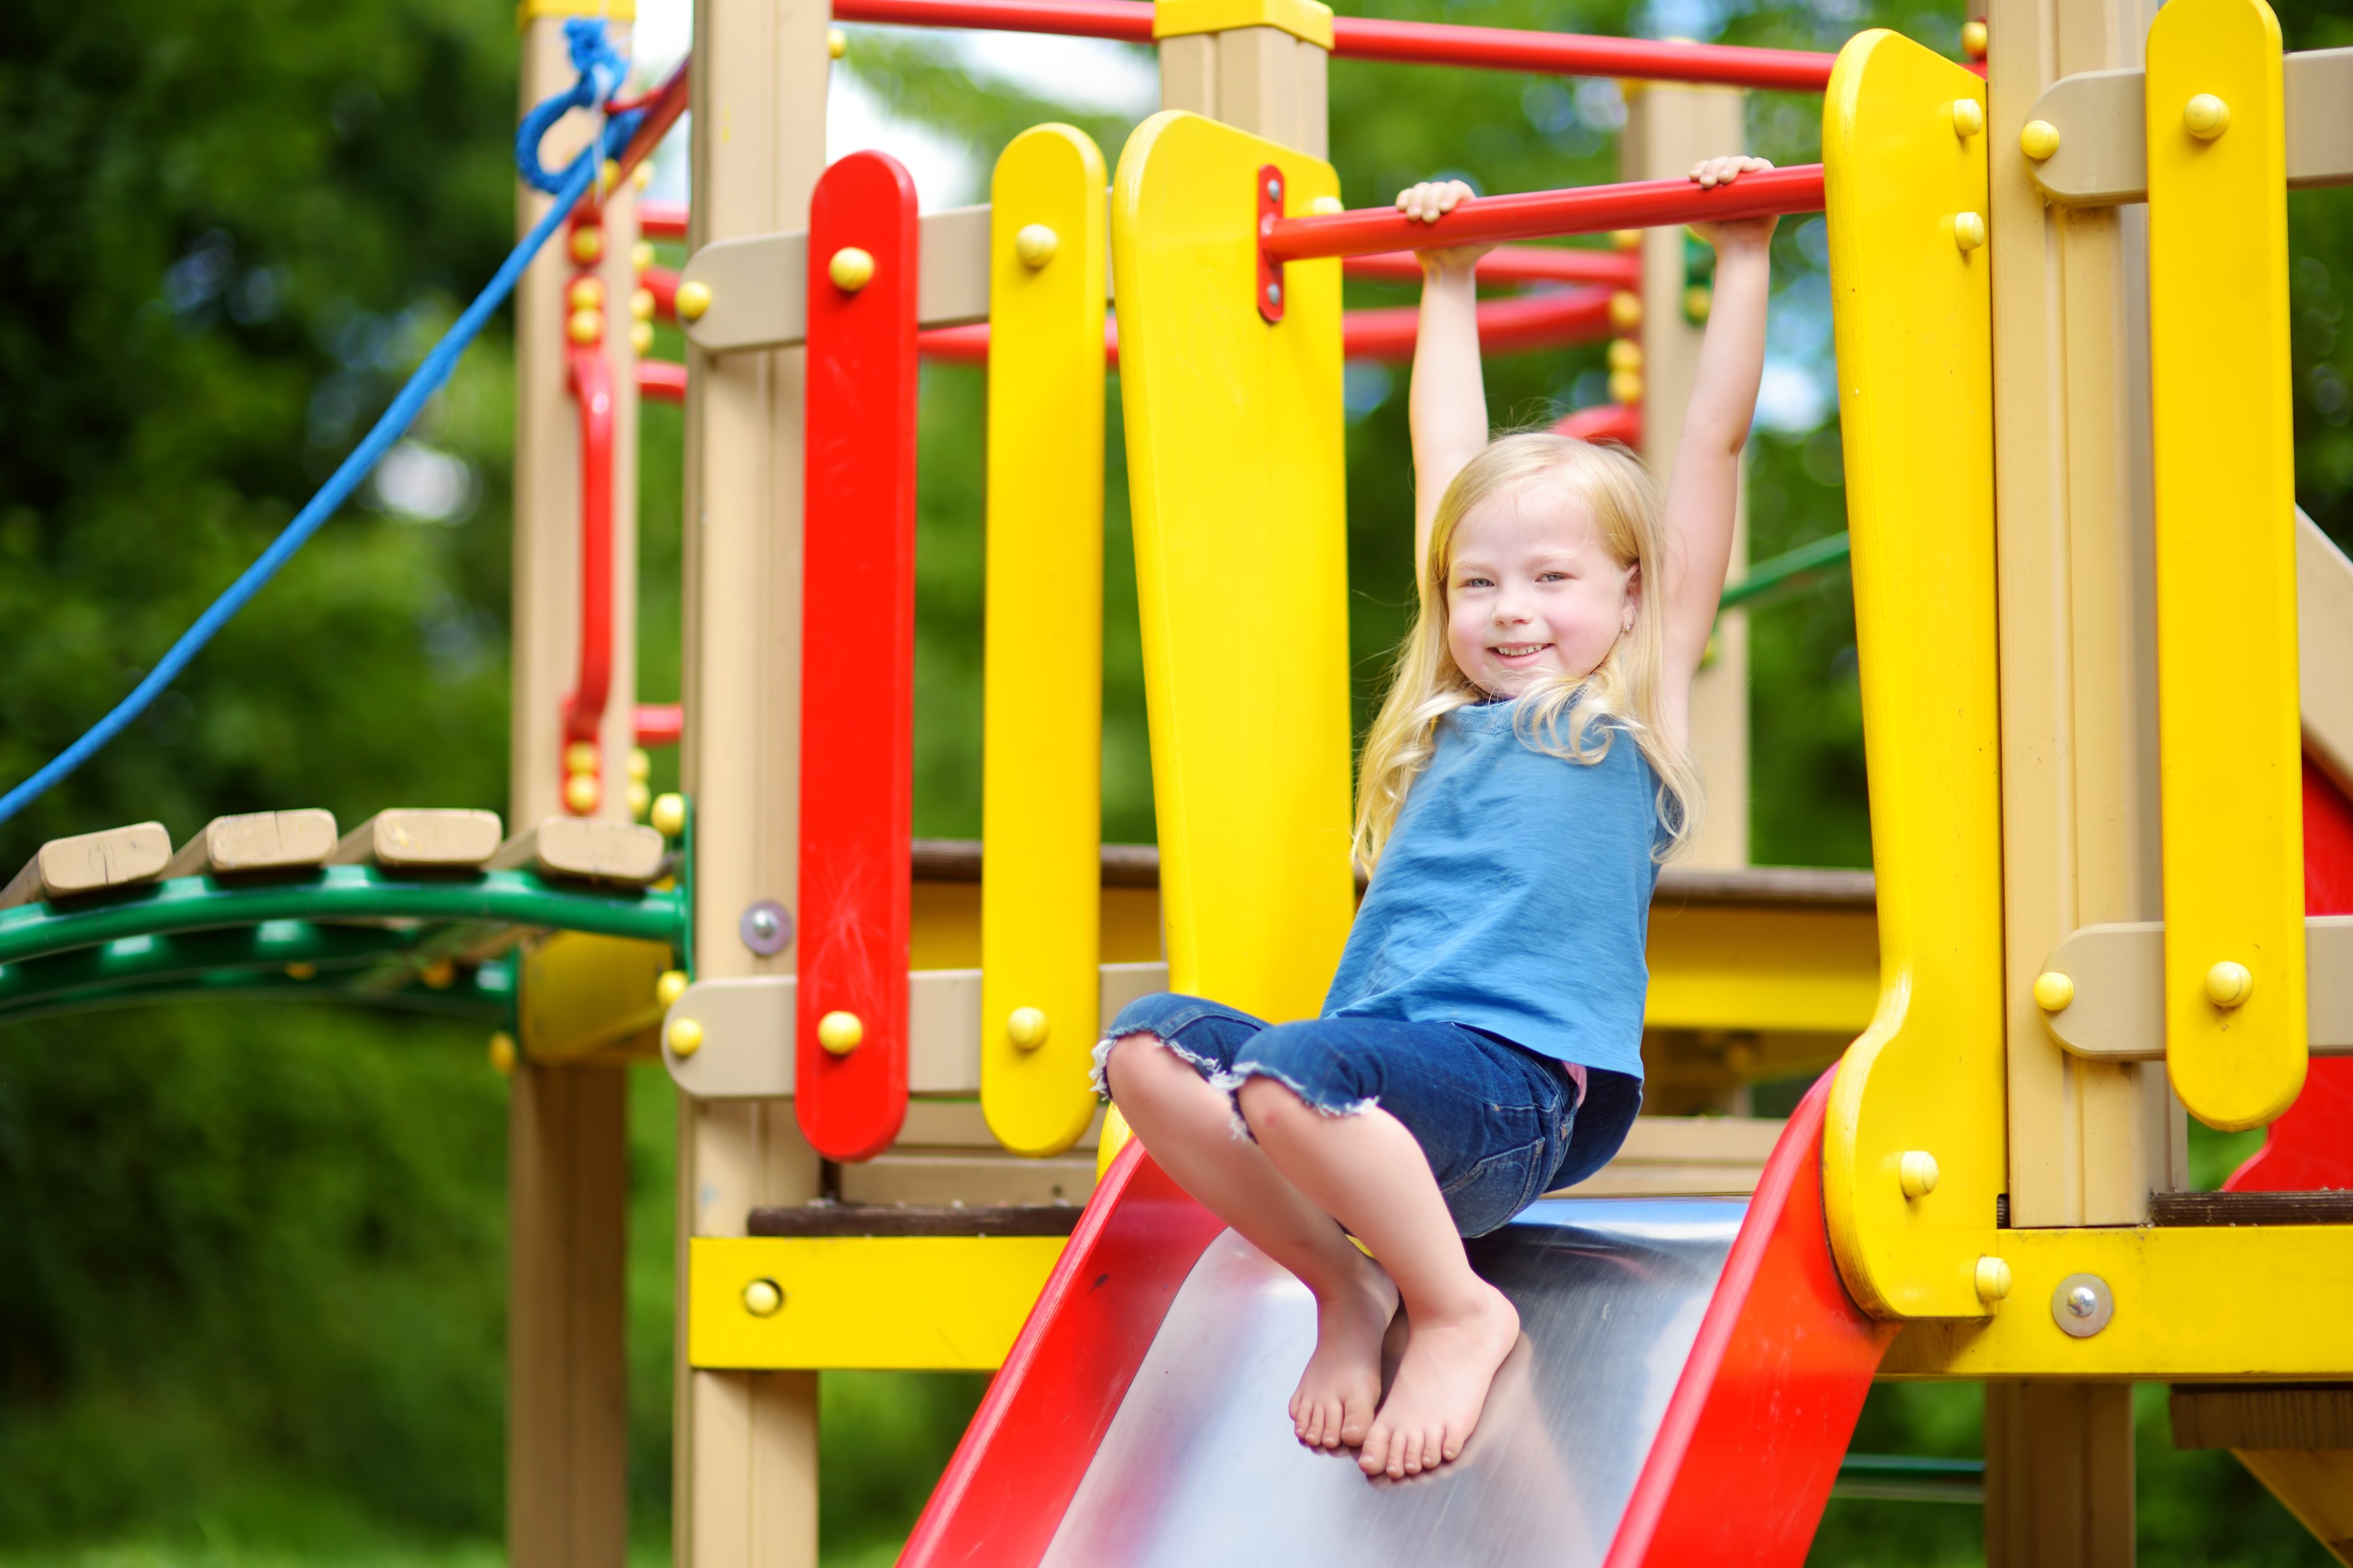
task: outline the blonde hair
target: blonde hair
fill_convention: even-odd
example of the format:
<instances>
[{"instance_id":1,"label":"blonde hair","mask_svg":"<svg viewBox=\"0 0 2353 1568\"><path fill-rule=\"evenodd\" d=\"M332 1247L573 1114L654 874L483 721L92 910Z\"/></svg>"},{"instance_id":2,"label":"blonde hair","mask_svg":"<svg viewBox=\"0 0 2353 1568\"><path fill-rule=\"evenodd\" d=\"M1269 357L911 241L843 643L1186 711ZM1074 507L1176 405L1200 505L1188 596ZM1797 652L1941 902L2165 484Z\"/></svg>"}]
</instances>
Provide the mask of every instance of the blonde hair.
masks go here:
<instances>
[{"instance_id":1,"label":"blonde hair","mask_svg":"<svg viewBox=\"0 0 2353 1568\"><path fill-rule=\"evenodd\" d=\"M1525 744L1588 766L1601 761L1622 731L1660 778L1656 809L1668 835L1662 860L1681 848L1695 827L1701 804L1699 779L1690 755L1669 737L1662 721L1664 646L1661 615L1664 541L1659 498L1650 476L1634 455L1618 444L1597 444L1541 431L1505 436L1491 443L1459 471L1439 503L1420 577L1416 621L1400 646L1389 689L1368 732L1360 763L1354 844L1356 857L1369 873L1389 839L1409 789L1435 752L1437 725L1446 714L1488 695L1460 670L1450 651L1448 589L1453 542L1462 519L1483 500L1551 479L1567 486L1591 510L1599 543L1621 567L1636 567L1642 589L1632 625L1588 675L1550 677L1529 689L1514 715L1514 728Z\"/></svg>"}]
</instances>

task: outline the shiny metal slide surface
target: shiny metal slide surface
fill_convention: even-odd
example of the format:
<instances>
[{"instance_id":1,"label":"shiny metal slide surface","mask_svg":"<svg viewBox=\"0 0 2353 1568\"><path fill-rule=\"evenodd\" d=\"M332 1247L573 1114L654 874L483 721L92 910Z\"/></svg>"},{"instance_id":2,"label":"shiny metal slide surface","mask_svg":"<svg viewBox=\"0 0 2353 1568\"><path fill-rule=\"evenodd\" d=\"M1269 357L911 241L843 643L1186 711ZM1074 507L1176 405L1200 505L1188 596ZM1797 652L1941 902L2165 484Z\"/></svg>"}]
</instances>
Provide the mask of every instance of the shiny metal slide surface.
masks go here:
<instances>
[{"instance_id":1,"label":"shiny metal slide surface","mask_svg":"<svg viewBox=\"0 0 2353 1568\"><path fill-rule=\"evenodd\" d=\"M1297 1281L1230 1231L1212 1243L1184 1284L1083 1479L1043 1561L1049 1568L1170 1568L1463 1563L1580 1568L1601 1563L1696 1333L1746 1205L1737 1199L1569 1199L1541 1202L1504 1229L1470 1244L1474 1264L1519 1307L1526 1337L1501 1372L1480 1427L1461 1461L1400 1483L1366 1481L1348 1455L1306 1451L1292 1436L1286 1405L1314 1342L1314 1304Z\"/></svg>"}]
</instances>

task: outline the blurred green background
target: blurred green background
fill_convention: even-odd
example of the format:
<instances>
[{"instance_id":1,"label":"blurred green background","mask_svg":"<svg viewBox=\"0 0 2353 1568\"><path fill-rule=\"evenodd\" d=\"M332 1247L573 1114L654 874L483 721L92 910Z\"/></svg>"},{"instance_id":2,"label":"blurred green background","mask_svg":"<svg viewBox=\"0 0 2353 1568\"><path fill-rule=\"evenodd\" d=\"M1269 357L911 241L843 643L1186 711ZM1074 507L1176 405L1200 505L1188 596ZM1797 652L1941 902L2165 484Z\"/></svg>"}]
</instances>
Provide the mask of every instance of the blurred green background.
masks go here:
<instances>
[{"instance_id":1,"label":"blurred green background","mask_svg":"<svg viewBox=\"0 0 2353 1568\"><path fill-rule=\"evenodd\" d=\"M514 13L496 0L17 1L0 68L0 783L19 780L113 703L325 475L512 242ZM501 1557L504 1089L471 1028L344 1012L218 1003L87 1016L0 1029L0 1564L489 1564ZM182 837L219 812L317 804L353 822L388 804L503 806L512 353L501 321L416 428L398 473L329 528L128 736L0 834L0 867L52 836L153 817ZM1611 178L1620 100L1611 84L1345 63L1332 72L1333 142L1351 205L1440 172L1498 191ZM1869 859L1852 621L1842 580L1781 600L1755 621L1755 853L1765 862L1860 866ZM973 837L978 829L981 375L942 367L923 382L917 832ZM1752 451L1751 547L1758 559L1843 527L1820 226L1782 226L1766 416ZM829 1564L888 1563L980 1393L976 1378L841 1375L825 1379L824 1546ZM667 1080L648 1071L631 1088L631 1494L640 1561L668 1558L672 1101ZM1377 12L1501 25L1824 47L1877 24L1953 53L1959 17L1947 6L1853 0L1398 0ZM1134 114L1043 100L962 42L860 28L843 66L852 88L985 169L1011 132L1044 119L1077 120L1114 156ZM2339 338L2353 226L2337 195L2293 198L2298 456L2304 505L2342 541L2353 540L2353 351ZM2149 1563L2320 1563L2327 1558L2226 1456L2170 1449L2159 1390L2141 1391L2141 1550ZM1411 575L1402 374L1358 366L1348 376L1356 650L1366 697L1403 624ZM1107 544L1106 837L1148 841L1152 824L1124 486L1114 441ZM642 693L677 692L680 417L645 411ZM1975 1508L1836 1500L1813 1557L1820 1563L1981 1562ZM1901 1386L1873 1394L1859 1449L1967 1457L1980 1452L1980 1397L1970 1387ZM1495 417L1526 424L1601 398L1599 349L1514 357L1491 368ZM1816 101L1762 96L1751 105L1752 146L1785 162L1816 153ZM2298 0L2283 12L2291 48L2353 44L2353 24ZM2198 1174L2211 1185L2249 1150L2248 1139L2200 1138ZM1356 303L1403 302L1410 293L1364 288Z\"/></svg>"}]
</instances>

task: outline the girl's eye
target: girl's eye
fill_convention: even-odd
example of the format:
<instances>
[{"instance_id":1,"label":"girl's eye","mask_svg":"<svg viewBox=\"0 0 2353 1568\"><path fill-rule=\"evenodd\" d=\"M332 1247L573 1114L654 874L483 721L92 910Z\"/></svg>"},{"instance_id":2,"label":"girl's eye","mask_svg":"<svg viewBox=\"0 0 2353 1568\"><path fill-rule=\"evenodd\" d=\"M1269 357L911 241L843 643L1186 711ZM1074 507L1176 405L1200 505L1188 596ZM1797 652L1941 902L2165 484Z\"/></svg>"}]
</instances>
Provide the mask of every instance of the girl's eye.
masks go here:
<instances>
[{"instance_id":1,"label":"girl's eye","mask_svg":"<svg viewBox=\"0 0 2353 1568\"><path fill-rule=\"evenodd\" d=\"M1480 587L1492 586L1492 581L1482 576L1469 576L1461 580L1458 585L1464 589Z\"/></svg>"},{"instance_id":2,"label":"girl's eye","mask_svg":"<svg viewBox=\"0 0 2353 1568\"><path fill-rule=\"evenodd\" d=\"M1539 574L1538 582L1546 582L1567 581L1569 574L1558 571L1552 571Z\"/></svg>"}]
</instances>

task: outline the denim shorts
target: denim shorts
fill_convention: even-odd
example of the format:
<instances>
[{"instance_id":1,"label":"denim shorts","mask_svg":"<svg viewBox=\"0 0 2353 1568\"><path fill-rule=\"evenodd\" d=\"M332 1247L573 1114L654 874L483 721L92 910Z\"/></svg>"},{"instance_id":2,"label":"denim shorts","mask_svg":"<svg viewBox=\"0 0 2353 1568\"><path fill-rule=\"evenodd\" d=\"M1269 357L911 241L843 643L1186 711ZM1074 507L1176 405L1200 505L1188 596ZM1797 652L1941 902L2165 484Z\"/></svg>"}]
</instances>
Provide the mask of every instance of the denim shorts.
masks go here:
<instances>
[{"instance_id":1,"label":"denim shorts","mask_svg":"<svg viewBox=\"0 0 2353 1568\"><path fill-rule=\"evenodd\" d=\"M1640 1080L1621 1073L1589 1068L1583 1102L1560 1063L1488 1033L1460 1025L1335 1016L1271 1026L1246 1013L1197 997L1162 993L1131 1002L1112 1023L1095 1053L1095 1086L1108 1093L1103 1072L1111 1043L1128 1035L1151 1034L1213 1084L1230 1091L1252 1075L1273 1078L1327 1115L1351 1115L1378 1106L1396 1117L1420 1142L1460 1234L1472 1237L1500 1227L1547 1190L1588 1176L1618 1151L1640 1104Z\"/></svg>"}]
</instances>

